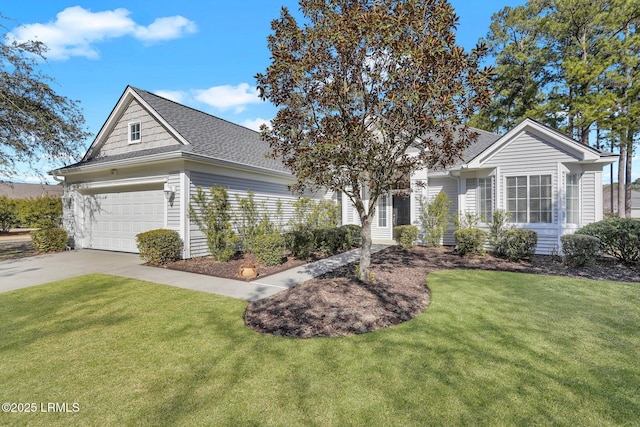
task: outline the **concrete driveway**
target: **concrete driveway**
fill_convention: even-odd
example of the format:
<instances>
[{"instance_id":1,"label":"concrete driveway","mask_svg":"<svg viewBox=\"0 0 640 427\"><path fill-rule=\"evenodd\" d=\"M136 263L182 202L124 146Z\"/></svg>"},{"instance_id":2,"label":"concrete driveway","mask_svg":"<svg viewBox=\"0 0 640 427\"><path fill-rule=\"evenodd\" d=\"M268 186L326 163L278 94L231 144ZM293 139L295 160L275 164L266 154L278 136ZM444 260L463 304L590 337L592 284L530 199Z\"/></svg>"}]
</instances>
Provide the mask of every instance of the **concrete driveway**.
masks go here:
<instances>
[{"instance_id":1,"label":"concrete driveway","mask_svg":"<svg viewBox=\"0 0 640 427\"><path fill-rule=\"evenodd\" d=\"M250 301L266 298L287 288L283 286L226 279L160 268L145 266L137 254L122 253L94 250L79 250L0 261L0 293L88 274L102 273L206 292Z\"/></svg>"},{"instance_id":2,"label":"concrete driveway","mask_svg":"<svg viewBox=\"0 0 640 427\"><path fill-rule=\"evenodd\" d=\"M108 274L221 295L249 301L263 299L345 264L359 260L360 250L356 249L254 281L248 282L215 277L141 265L143 261L135 254L93 250L79 250L0 261L0 293L88 274L97 273ZM388 245L373 245L372 252L381 250Z\"/></svg>"}]
</instances>

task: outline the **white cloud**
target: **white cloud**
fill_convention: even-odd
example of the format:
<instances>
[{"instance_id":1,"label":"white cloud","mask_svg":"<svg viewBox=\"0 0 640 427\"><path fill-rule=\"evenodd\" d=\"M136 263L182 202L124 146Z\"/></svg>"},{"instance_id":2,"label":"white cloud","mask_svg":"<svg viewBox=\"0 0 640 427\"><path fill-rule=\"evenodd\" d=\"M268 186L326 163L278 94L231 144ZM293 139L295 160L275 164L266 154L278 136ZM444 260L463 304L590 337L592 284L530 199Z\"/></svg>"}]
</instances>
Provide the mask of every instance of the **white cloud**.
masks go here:
<instances>
[{"instance_id":1,"label":"white cloud","mask_svg":"<svg viewBox=\"0 0 640 427\"><path fill-rule=\"evenodd\" d=\"M263 123L269 127L270 127L270 121L262 118L257 118L253 120L249 119L248 119L242 122L241 124L246 127L257 131L260 131L260 127Z\"/></svg>"},{"instance_id":2,"label":"white cloud","mask_svg":"<svg viewBox=\"0 0 640 427\"><path fill-rule=\"evenodd\" d=\"M163 97L178 103L184 104L188 102L189 94L183 91L161 90L153 92L157 95Z\"/></svg>"},{"instance_id":3,"label":"white cloud","mask_svg":"<svg viewBox=\"0 0 640 427\"><path fill-rule=\"evenodd\" d=\"M149 42L174 39L182 36L183 32L190 33L196 32L197 28L195 23L181 16L175 16L171 17L165 17L156 19L154 22L147 27L137 26L134 32L135 37L141 40Z\"/></svg>"},{"instance_id":4,"label":"white cloud","mask_svg":"<svg viewBox=\"0 0 640 427\"><path fill-rule=\"evenodd\" d=\"M195 99L218 109L223 110L234 109L236 113L242 112L248 104L259 103L261 102L256 88L246 83L241 83L236 86L226 85L214 86L204 90L194 90Z\"/></svg>"},{"instance_id":5,"label":"white cloud","mask_svg":"<svg viewBox=\"0 0 640 427\"><path fill-rule=\"evenodd\" d=\"M123 8L98 12L92 12L79 6L73 6L65 9L56 15L56 20L45 24L38 23L22 25L16 28L7 34L10 40L22 41L37 40L46 44L48 48L46 55L49 59L65 60L73 56L81 56L91 59L96 59L100 56L95 44L106 40L130 35L147 43L178 38L187 33L194 33L197 29L195 23L181 16L165 17L156 19L153 23L146 27L138 24L129 17L130 11Z\"/></svg>"}]
</instances>

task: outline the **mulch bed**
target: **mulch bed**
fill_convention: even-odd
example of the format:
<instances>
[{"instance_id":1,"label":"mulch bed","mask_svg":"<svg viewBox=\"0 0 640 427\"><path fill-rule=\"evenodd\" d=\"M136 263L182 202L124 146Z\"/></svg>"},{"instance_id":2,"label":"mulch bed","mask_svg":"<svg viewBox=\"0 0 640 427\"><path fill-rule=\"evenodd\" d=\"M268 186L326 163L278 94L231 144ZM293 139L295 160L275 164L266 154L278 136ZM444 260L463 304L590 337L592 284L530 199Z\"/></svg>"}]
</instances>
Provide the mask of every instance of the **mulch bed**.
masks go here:
<instances>
[{"instance_id":1,"label":"mulch bed","mask_svg":"<svg viewBox=\"0 0 640 427\"><path fill-rule=\"evenodd\" d=\"M301 338L339 336L358 334L393 326L411 319L423 312L430 302L430 291L424 280L429 272L458 268L508 271L557 275L588 279L640 282L640 270L621 265L611 258L602 258L593 267L577 268L566 267L558 258L549 256L536 256L530 261L513 262L489 255L462 257L453 253L452 248L432 248L416 247L410 250L403 250L398 247L391 247L372 255L372 271L374 275L374 284L364 284L355 277L355 265L347 265L266 299L249 303L244 315L245 324L257 331L282 336Z\"/></svg>"},{"instance_id":2,"label":"mulch bed","mask_svg":"<svg viewBox=\"0 0 640 427\"><path fill-rule=\"evenodd\" d=\"M238 275L238 271L242 264L253 263L258 265L258 276L251 280L258 280L267 276L274 274L311 262L324 258L321 254L312 254L308 260L299 260L293 257L285 257L280 265L272 266L260 265L253 254L247 254L237 253L230 261L224 262L215 261L212 257L208 256L176 261L166 264L165 267L171 269L237 280L245 280Z\"/></svg>"}]
</instances>

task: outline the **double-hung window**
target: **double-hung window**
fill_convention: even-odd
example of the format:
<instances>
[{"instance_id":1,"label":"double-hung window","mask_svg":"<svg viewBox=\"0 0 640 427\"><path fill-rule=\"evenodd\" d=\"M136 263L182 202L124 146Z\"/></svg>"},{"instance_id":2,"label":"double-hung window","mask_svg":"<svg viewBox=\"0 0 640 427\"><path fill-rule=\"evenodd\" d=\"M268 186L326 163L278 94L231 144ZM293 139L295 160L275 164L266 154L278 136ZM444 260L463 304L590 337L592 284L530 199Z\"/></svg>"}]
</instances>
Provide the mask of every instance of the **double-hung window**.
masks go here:
<instances>
[{"instance_id":1,"label":"double-hung window","mask_svg":"<svg viewBox=\"0 0 640 427\"><path fill-rule=\"evenodd\" d=\"M507 177L506 181L507 199L507 208L510 214L511 222L518 223L552 223L553 219L552 204L552 179L551 175L535 175L531 176L521 176Z\"/></svg>"},{"instance_id":2,"label":"double-hung window","mask_svg":"<svg viewBox=\"0 0 640 427\"><path fill-rule=\"evenodd\" d=\"M136 122L134 123L130 123L129 126L128 140L129 144L138 143L141 141L141 126L140 122Z\"/></svg>"},{"instance_id":3,"label":"double-hung window","mask_svg":"<svg viewBox=\"0 0 640 427\"><path fill-rule=\"evenodd\" d=\"M565 222L571 224L579 224L580 220L579 209L579 174L566 174L565 191Z\"/></svg>"}]
</instances>

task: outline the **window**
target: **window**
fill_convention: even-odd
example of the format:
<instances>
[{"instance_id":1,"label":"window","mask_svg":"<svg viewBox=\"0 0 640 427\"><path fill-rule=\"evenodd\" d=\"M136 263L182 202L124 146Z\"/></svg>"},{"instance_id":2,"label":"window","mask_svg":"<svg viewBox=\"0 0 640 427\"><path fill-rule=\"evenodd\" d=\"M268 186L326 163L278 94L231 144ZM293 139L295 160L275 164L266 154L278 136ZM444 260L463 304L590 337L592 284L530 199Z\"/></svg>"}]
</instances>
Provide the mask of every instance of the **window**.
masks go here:
<instances>
[{"instance_id":1,"label":"window","mask_svg":"<svg viewBox=\"0 0 640 427\"><path fill-rule=\"evenodd\" d=\"M507 208L511 217L511 222L518 223L552 223L552 194L551 175L540 175L536 176L527 176L507 177Z\"/></svg>"},{"instance_id":2,"label":"window","mask_svg":"<svg viewBox=\"0 0 640 427\"><path fill-rule=\"evenodd\" d=\"M387 196L385 195L381 195L378 200L378 227L386 227L387 225Z\"/></svg>"},{"instance_id":3,"label":"window","mask_svg":"<svg viewBox=\"0 0 640 427\"><path fill-rule=\"evenodd\" d=\"M575 174L566 175L565 193L566 197L565 202L565 223L578 224L579 222L579 175Z\"/></svg>"},{"instance_id":4,"label":"window","mask_svg":"<svg viewBox=\"0 0 640 427\"><path fill-rule=\"evenodd\" d=\"M343 225L342 211L343 207L343 195L341 191L337 191L336 194L336 201L338 212L338 223L339 225Z\"/></svg>"},{"instance_id":5,"label":"window","mask_svg":"<svg viewBox=\"0 0 640 427\"><path fill-rule=\"evenodd\" d=\"M478 195L478 214L481 222L485 223L489 223L492 221L493 199L493 192L492 177L488 177L486 178L479 178L478 181L477 193Z\"/></svg>"},{"instance_id":6,"label":"window","mask_svg":"<svg viewBox=\"0 0 640 427\"><path fill-rule=\"evenodd\" d=\"M138 123L130 123L129 126L129 143L137 143L141 141L141 127L140 122L136 122Z\"/></svg>"}]
</instances>

